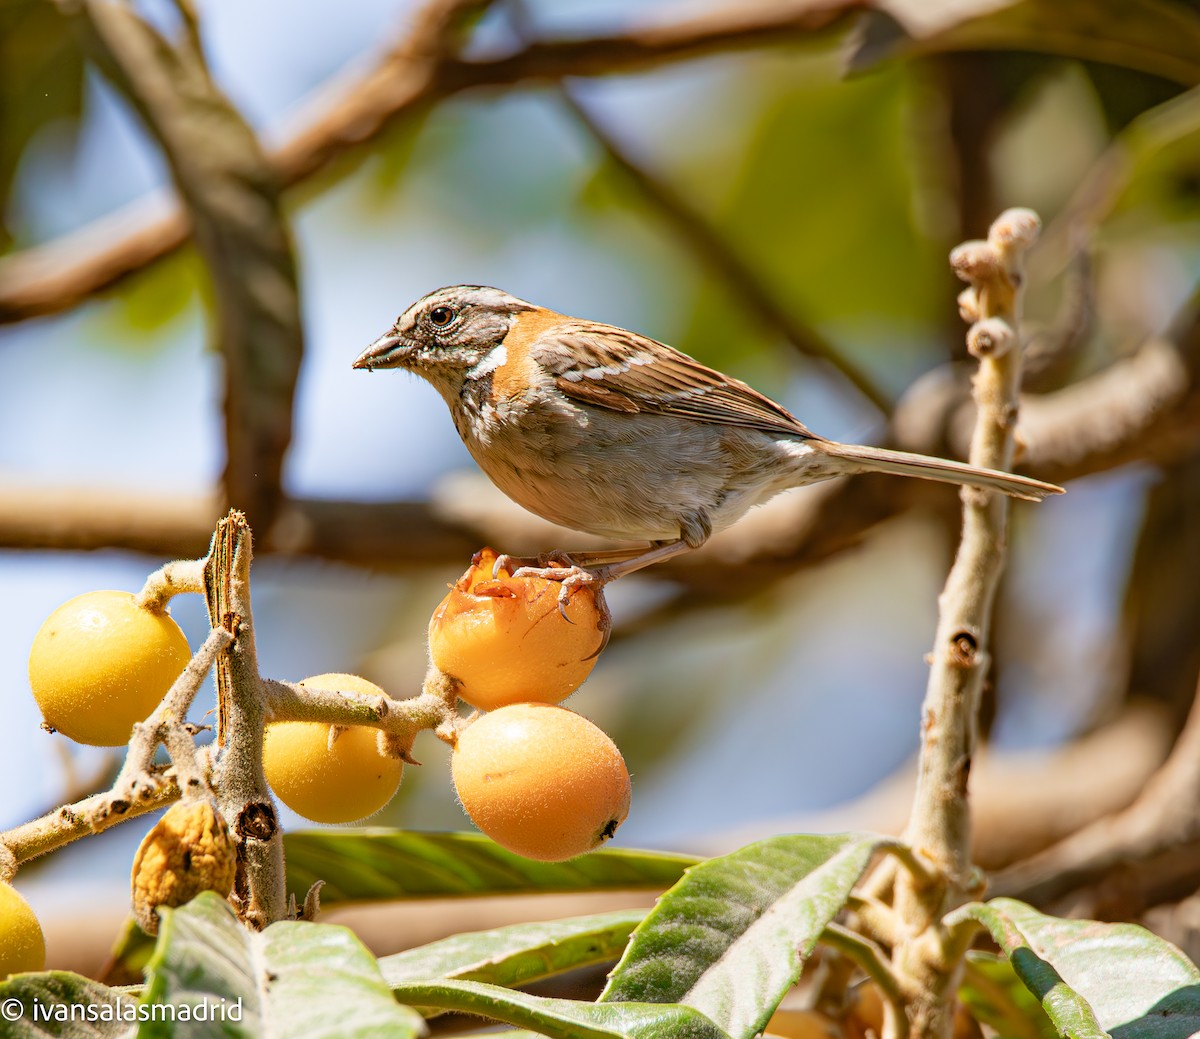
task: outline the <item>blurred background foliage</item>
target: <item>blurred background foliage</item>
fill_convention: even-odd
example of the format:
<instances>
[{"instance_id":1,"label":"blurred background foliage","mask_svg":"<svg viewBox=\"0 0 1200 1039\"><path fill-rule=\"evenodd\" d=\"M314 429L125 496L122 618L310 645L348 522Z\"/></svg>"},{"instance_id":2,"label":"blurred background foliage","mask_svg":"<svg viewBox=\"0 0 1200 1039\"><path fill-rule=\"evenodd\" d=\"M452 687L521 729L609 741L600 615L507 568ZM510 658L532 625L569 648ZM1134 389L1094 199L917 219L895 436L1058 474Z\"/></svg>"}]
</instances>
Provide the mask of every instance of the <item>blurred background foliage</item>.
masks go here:
<instances>
[{"instance_id":1,"label":"blurred background foliage","mask_svg":"<svg viewBox=\"0 0 1200 1039\"><path fill-rule=\"evenodd\" d=\"M891 441L934 453L955 451L965 349L946 252L1010 205L1035 206L1047 227L1031 265L1030 325L1041 354L1028 387L1051 403L1167 334L1183 366L1154 437L1112 420L1113 451L1091 427L1031 443L1031 471L1073 481L1064 499L1016 510L988 716L993 745L1006 753L1059 746L1135 717L1121 788L1093 798L1093 816L1131 798L1169 746L1192 701L1200 659L1200 494L1191 300L1200 268L1200 10L1184 0L850 4L507 3L215 4L134 3L131 8L170 43L159 53L191 140L162 149L163 127L134 113L139 77L121 79L91 18L112 4L1 0L0 28L0 658L8 722L0 733L0 826L13 825L103 780L113 761L40 732L23 665L34 630L62 599L99 586L134 588L165 556L203 548L222 501L250 508L259 546L253 597L265 672L291 680L322 671L361 671L401 697L419 687L428 614L479 544L525 553L580 543L509 510L473 472L437 395L414 379L350 372L349 362L414 299L442 283L488 282L561 311L637 328L755 384L834 439ZM900 770L913 753L938 593L956 536L956 495L872 478L809 492L795 514L779 509L699 557L613 588L618 637L571 705L609 730L627 755L636 789L622 843L706 850L798 825L900 827L905 812L885 798L842 808ZM239 235L294 248L301 333L266 351L231 302L204 236L240 220ZM86 883L121 891L131 848L148 824L134 824L62 853L20 877L50 912ZM461 828L440 744L428 737L381 824ZM1039 832L996 841L995 865L1053 839L1063 803L1049 777L1034 798L994 823ZM170 240L171 185L204 167L187 194L202 245L121 252L131 239ZM279 476L256 465L231 478L259 419L279 442ZM202 101L192 32L229 107ZM237 384L274 364L297 369L297 388ZM239 117L258 133L266 158L230 146ZM199 602L174 607L196 646L206 625ZM232 378L254 422L225 416ZM344 122L302 160L304 134ZM259 269L247 258L245 296L262 300ZM269 198L283 186L281 213L239 204ZM108 276L88 275L89 260L117 255Z\"/></svg>"}]
</instances>

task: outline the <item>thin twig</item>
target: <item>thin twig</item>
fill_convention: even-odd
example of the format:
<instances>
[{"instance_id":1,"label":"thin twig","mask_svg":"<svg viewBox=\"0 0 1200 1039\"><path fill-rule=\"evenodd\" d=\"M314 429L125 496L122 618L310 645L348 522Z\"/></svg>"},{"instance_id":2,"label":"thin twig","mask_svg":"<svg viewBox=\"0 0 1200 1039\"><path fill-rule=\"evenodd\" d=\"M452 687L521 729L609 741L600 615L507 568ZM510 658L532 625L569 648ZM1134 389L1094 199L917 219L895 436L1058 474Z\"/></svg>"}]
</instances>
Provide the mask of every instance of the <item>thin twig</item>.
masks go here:
<instances>
[{"instance_id":1,"label":"thin twig","mask_svg":"<svg viewBox=\"0 0 1200 1039\"><path fill-rule=\"evenodd\" d=\"M74 804L61 807L37 819L0 833L0 880L4 879L4 860L9 859L14 869L16 865L57 849L75 840L107 829L114 825L166 806L179 799L180 791L175 782L164 776L165 769L155 769L150 775L153 783L143 782L139 787L137 800L130 802L112 790L96 794Z\"/></svg>"},{"instance_id":2,"label":"thin twig","mask_svg":"<svg viewBox=\"0 0 1200 1039\"><path fill-rule=\"evenodd\" d=\"M922 747L913 817L907 830L912 846L956 882L969 875L970 819L966 785L973 753L979 693L988 667L991 612L1004 558L1008 510L1007 497L975 488L963 488L963 537L939 604L939 619L923 715ZM1028 210L1009 210L994 222L987 242L968 243L951 254L956 273L973 284L980 316L968 333L968 343L981 362L974 386L978 415L970 459L973 465L1000 470L1010 469L1014 453L1021 360L1020 318L1023 253L1038 233L1038 217Z\"/></svg>"},{"instance_id":3,"label":"thin twig","mask_svg":"<svg viewBox=\"0 0 1200 1039\"><path fill-rule=\"evenodd\" d=\"M392 737L394 746L404 760L411 762L411 748L417 734L426 729L436 729L455 715L452 704L448 705L444 697L427 692L408 699L398 700L387 697L370 698L358 693L316 688L305 685L275 680L263 680L267 715L269 721L315 721L344 726L356 725L376 728Z\"/></svg>"},{"instance_id":4,"label":"thin twig","mask_svg":"<svg viewBox=\"0 0 1200 1039\"><path fill-rule=\"evenodd\" d=\"M946 878L946 885L919 883L905 870L896 875L894 903L911 936L894 950L895 969L908 998L908 1022L916 1039L947 1039L953 1026L953 993L962 970L961 952L948 939L940 918L977 887L977 875L970 865L971 819L967 785L974 749L980 690L989 665L991 613L1005 557L1008 505L1005 496L975 488L963 488L963 536L939 603L939 616L923 713L922 738L914 805L906 835L908 842ZM1008 210L992 224L987 242L968 242L953 251L950 265L972 287L960 297L960 306L975 319L967 335L968 349L980 360L974 388L978 416L969 459L976 466L1007 471L1013 462L1021 369L1021 312L1024 252L1036 237L1040 220L1029 210Z\"/></svg>"},{"instance_id":5,"label":"thin twig","mask_svg":"<svg viewBox=\"0 0 1200 1039\"><path fill-rule=\"evenodd\" d=\"M126 760L112 788L116 795L132 802L139 798L141 787L148 782L155 753L160 743L166 746L172 761L172 773L182 792L194 791L207 784L205 773L197 761L194 733L186 725L186 718L197 693L217 658L232 643L232 635L220 628L212 630L149 718L134 725Z\"/></svg>"}]
</instances>

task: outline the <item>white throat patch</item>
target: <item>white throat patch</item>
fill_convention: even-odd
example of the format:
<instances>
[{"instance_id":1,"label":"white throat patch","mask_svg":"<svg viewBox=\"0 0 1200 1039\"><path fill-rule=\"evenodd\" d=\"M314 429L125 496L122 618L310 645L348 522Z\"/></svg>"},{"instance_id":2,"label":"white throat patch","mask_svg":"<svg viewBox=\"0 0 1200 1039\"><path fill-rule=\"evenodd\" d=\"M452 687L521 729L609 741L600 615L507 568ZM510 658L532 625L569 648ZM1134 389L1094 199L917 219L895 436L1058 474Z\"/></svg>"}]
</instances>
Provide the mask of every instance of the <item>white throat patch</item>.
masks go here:
<instances>
[{"instance_id":1,"label":"white throat patch","mask_svg":"<svg viewBox=\"0 0 1200 1039\"><path fill-rule=\"evenodd\" d=\"M472 368L467 373L468 379L479 379L494 372L507 361L507 352L505 344L501 343L495 347Z\"/></svg>"}]
</instances>

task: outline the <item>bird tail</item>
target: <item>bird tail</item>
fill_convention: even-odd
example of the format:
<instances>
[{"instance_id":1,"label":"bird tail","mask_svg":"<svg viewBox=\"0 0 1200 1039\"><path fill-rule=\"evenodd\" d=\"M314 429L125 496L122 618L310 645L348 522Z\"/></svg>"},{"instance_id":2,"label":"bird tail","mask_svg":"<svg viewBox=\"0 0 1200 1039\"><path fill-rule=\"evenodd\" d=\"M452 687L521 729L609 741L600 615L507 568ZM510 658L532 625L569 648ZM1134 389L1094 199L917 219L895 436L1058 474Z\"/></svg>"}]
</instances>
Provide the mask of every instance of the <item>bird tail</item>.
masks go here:
<instances>
[{"instance_id":1,"label":"bird tail","mask_svg":"<svg viewBox=\"0 0 1200 1039\"><path fill-rule=\"evenodd\" d=\"M955 461L874 447L827 442L820 444L823 453L847 461L847 472L885 472L956 484L997 490L1014 497L1039 502L1048 495L1063 493L1063 487L1015 474L978 467Z\"/></svg>"}]
</instances>

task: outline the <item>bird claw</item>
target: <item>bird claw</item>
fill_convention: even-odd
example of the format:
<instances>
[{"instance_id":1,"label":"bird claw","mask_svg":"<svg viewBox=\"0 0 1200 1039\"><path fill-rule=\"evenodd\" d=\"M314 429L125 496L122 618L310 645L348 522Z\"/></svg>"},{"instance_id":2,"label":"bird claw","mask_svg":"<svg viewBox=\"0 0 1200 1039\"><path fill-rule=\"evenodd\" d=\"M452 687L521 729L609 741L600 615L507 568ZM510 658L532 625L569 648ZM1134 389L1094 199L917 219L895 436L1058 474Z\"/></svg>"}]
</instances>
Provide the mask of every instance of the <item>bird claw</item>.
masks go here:
<instances>
[{"instance_id":1,"label":"bird claw","mask_svg":"<svg viewBox=\"0 0 1200 1039\"><path fill-rule=\"evenodd\" d=\"M566 608L575 589L593 585L596 591L595 602L600 614L599 627L602 633L600 644L586 659L598 657L608 644L612 627L612 617L603 593L604 586L614 579L607 566L589 569L573 563L549 567L521 567L513 573L513 577L533 577L561 582L557 598L558 610L563 619L572 624L576 623L567 615ZM565 554L557 553L561 558L570 559Z\"/></svg>"},{"instance_id":2,"label":"bird claw","mask_svg":"<svg viewBox=\"0 0 1200 1039\"><path fill-rule=\"evenodd\" d=\"M566 607L570 601L571 594L578 588L591 585L600 591L607 582L607 578L602 569L590 570L568 561L555 566L522 566L511 573L514 578L536 578L561 583L557 597L559 613L570 623L575 623L567 616ZM563 553L555 553L562 560L570 560Z\"/></svg>"},{"instance_id":3,"label":"bird claw","mask_svg":"<svg viewBox=\"0 0 1200 1039\"><path fill-rule=\"evenodd\" d=\"M567 615L566 610L571 594L579 587L594 585L599 592L608 581L604 568L590 569L576 563L568 553L561 551L554 551L534 557L519 557L503 554L498 556L493 567L493 579L497 578L501 571L507 571L514 579L533 578L559 582L558 604L559 612L568 623L574 623Z\"/></svg>"},{"instance_id":4,"label":"bird claw","mask_svg":"<svg viewBox=\"0 0 1200 1039\"><path fill-rule=\"evenodd\" d=\"M554 567L570 569L576 565L567 553L560 551L554 551L534 557L515 556L505 553L497 556L493 566L492 577L497 580L502 570L516 577L519 570L545 570Z\"/></svg>"}]
</instances>

